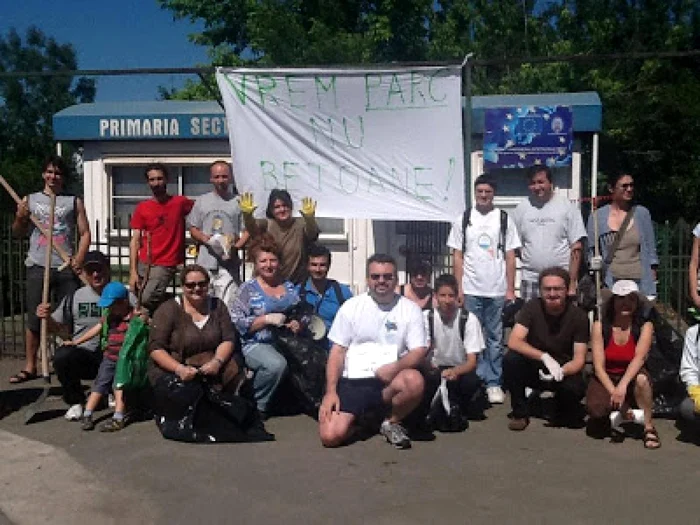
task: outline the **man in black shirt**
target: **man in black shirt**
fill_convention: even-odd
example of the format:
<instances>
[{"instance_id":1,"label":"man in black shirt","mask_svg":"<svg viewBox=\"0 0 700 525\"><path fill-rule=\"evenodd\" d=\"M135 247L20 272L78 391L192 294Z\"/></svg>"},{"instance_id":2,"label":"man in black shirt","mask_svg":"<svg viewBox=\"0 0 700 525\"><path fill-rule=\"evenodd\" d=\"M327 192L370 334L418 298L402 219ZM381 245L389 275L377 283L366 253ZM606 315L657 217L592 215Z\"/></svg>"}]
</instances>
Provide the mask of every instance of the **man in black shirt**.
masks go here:
<instances>
[{"instance_id":1,"label":"man in black shirt","mask_svg":"<svg viewBox=\"0 0 700 525\"><path fill-rule=\"evenodd\" d=\"M504 358L503 365L504 384L511 393L512 418L509 424L509 430L522 431L529 425L529 411L525 390L528 386L537 390L553 390L556 397L555 422L567 426L582 419L580 402L586 392L582 375L589 338L589 323L585 312L567 301L567 293L570 283L570 277L567 271L556 266L542 271L539 277L540 297L530 300L518 314L508 342L509 351Z\"/></svg>"}]
</instances>

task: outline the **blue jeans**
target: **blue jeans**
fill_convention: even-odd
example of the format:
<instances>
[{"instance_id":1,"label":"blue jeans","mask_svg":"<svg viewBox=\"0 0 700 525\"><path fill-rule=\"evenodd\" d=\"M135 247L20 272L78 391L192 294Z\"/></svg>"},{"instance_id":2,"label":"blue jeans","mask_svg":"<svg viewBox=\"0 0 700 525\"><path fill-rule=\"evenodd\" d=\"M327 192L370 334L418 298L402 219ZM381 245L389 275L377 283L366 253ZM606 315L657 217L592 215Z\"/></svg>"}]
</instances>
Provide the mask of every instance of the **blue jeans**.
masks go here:
<instances>
[{"instance_id":1,"label":"blue jeans","mask_svg":"<svg viewBox=\"0 0 700 525\"><path fill-rule=\"evenodd\" d=\"M484 382L487 388L501 385L503 352L502 339L502 313L506 297L489 297L465 295L465 308L479 319L483 330L485 342L485 349L478 357L477 374Z\"/></svg>"},{"instance_id":2,"label":"blue jeans","mask_svg":"<svg viewBox=\"0 0 700 525\"><path fill-rule=\"evenodd\" d=\"M254 343L247 347L244 354L246 366L254 371L253 388L255 401L260 412L269 412L269 403L284 375L287 365L286 359L277 351L273 345L266 343Z\"/></svg>"}]
</instances>

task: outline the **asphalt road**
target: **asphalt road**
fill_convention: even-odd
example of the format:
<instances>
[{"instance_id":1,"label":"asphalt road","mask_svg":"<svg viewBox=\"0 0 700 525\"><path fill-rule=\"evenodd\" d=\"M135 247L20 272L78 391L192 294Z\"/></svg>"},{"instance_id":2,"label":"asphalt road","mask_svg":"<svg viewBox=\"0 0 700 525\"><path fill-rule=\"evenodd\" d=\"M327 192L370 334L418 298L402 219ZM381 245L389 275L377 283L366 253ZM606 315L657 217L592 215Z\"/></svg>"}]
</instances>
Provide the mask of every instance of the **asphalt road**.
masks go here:
<instances>
[{"instance_id":1,"label":"asphalt road","mask_svg":"<svg viewBox=\"0 0 700 525\"><path fill-rule=\"evenodd\" d=\"M53 523L161 523L165 524L228 523L370 523L374 524L479 523L697 523L700 510L698 499L700 447L678 439L678 431L670 420L657 422L663 446L657 451L644 450L640 440L630 438L620 445L586 437L583 430L553 429L536 419L524 433L507 431L507 406L493 407L485 421L473 422L464 434L438 434L433 442L414 442L412 450L396 451L377 436L341 449L325 450L319 444L315 422L304 416L272 419L267 426L278 438L272 443L196 445L164 441L152 422L135 424L116 434L88 433L61 418L65 408L59 397L49 397L41 421L24 426L22 404L39 395L39 381L8 390L7 378L20 362L4 361L0 363L0 390L13 411L0 421L0 525L5 518L16 524Z\"/></svg>"}]
</instances>

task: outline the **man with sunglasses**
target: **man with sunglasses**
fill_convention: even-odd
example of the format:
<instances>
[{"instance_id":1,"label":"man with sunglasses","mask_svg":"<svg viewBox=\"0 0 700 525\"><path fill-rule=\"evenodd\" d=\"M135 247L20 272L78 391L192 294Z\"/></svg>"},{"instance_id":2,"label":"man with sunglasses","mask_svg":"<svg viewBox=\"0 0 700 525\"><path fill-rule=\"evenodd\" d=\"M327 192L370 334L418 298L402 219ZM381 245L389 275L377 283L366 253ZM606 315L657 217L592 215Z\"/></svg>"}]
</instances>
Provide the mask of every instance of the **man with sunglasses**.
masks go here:
<instances>
[{"instance_id":1,"label":"man with sunglasses","mask_svg":"<svg viewBox=\"0 0 700 525\"><path fill-rule=\"evenodd\" d=\"M52 292L59 301L68 294L73 292L80 286L75 274L80 271L90 244L90 230L83 201L79 197L63 194L70 168L60 156L51 156L45 161L42 175L44 182L43 191L33 193L27 196L17 207L16 215L12 225L12 234L16 237L23 237L29 235L29 247L25 263L27 267L26 301L27 313L27 326L25 332L25 342L26 362L24 368L17 374L10 378L10 383L17 384L37 378L36 369L36 360L40 339L40 323L35 314L37 306L42 301L44 267L47 247L47 239L31 222L32 215L47 229L51 231L54 245L59 247L71 257L71 267L65 267L63 260L55 251L51 254L51 265L49 285ZM51 191L56 195L53 226L48 224L50 213ZM74 251L77 239L79 247Z\"/></svg>"},{"instance_id":2,"label":"man with sunglasses","mask_svg":"<svg viewBox=\"0 0 700 525\"><path fill-rule=\"evenodd\" d=\"M327 388L319 413L319 431L322 444L327 447L337 447L347 442L353 433L357 419L371 413L388 414L380 426L380 432L393 447L403 449L410 448L411 442L400 422L420 404L424 387L423 378L417 369L424 360L427 352L427 342L422 313L419 307L410 300L395 293L396 277L396 261L386 254L374 254L367 262L368 292L347 300L339 310L331 327L329 338L333 344L326 369Z\"/></svg>"},{"instance_id":3,"label":"man with sunglasses","mask_svg":"<svg viewBox=\"0 0 700 525\"><path fill-rule=\"evenodd\" d=\"M50 310L51 304L39 304L35 312L39 319L47 318L49 330L65 340L77 339L101 320L102 313L98 303L103 290L110 280L110 268L108 258L99 251L89 251L83 260L83 269L88 284L65 296L52 314ZM102 357L99 346L99 337L95 337L78 346L63 345L57 348L54 355L53 364L57 377L63 388L63 399L70 407L64 416L67 420L78 421L82 415L85 396L81 383L82 379L95 379ZM132 294L129 299L132 305L136 305L136 299Z\"/></svg>"}]
</instances>

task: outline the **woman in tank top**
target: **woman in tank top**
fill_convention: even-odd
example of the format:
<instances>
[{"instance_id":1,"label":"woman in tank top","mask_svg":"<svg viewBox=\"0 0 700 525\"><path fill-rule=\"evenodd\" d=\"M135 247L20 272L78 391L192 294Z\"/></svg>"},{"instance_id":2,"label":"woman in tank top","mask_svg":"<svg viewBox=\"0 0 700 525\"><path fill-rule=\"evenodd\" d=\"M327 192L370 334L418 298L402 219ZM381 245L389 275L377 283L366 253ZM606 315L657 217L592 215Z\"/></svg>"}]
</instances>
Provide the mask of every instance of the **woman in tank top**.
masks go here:
<instances>
[{"instance_id":1,"label":"woman in tank top","mask_svg":"<svg viewBox=\"0 0 700 525\"><path fill-rule=\"evenodd\" d=\"M632 280L620 280L615 283L612 289L613 296L606 303L602 319L594 321L592 333L592 350L595 375L590 380L586 397L586 402L589 415L589 434L593 435L609 431L615 441L625 437L618 424L624 421L644 420L644 447L650 449L660 448L660 440L652 419L653 394L651 380L644 366L653 339L653 325L650 319L653 309L640 298L638 286ZM644 412L637 417L631 408L638 407Z\"/></svg>"}]
</instances>

